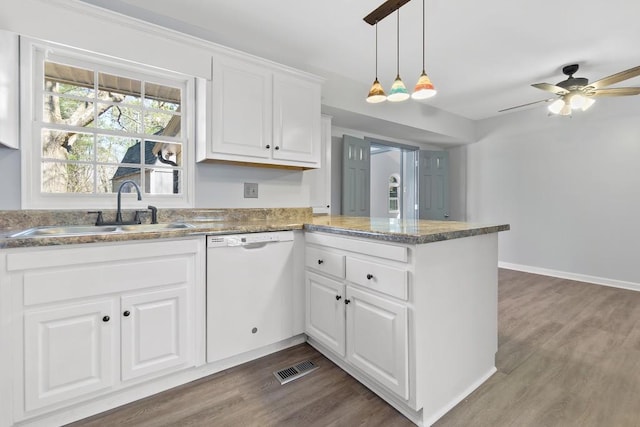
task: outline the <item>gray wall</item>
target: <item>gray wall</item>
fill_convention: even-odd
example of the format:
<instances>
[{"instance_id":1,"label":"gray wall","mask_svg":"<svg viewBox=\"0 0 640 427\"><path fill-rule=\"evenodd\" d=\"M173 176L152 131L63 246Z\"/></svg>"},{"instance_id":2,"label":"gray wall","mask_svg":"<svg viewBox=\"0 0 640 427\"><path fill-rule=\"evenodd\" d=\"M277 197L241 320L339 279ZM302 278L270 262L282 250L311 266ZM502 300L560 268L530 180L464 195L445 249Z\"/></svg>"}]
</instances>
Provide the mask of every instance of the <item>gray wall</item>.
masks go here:
<instances>
[{"instance_id":1,"label":"gray wall","mask_svg":"<svg viewBox=\"0 0 640 427\"><path fill-rule=\"evenodd\" d=\"M511 231L500 233L500 261L561 276L569 274L576 278L621 285L640 284L638 257L640 250L640 228L638 224L640 209L640 104L636 97L599 99L587 113L576 113L573 118L547 117L544 108L537 108L484 121L479 123L479 142L468 146L468 221L511 223Z\"/></svg>"}]
</instances>

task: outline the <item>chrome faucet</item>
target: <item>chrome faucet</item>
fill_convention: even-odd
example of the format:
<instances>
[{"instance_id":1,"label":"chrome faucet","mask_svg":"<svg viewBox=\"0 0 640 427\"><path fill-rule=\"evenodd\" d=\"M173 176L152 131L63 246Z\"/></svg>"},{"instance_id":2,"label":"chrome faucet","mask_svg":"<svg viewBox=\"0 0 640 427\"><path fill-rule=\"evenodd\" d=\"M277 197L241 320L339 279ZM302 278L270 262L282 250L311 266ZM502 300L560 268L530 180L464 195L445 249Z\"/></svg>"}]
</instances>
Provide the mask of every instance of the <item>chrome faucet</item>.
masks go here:
<instances>
[{"instance_id":1,"label":"chrome faucet","mask_svg":"<svg viewBox=\"0 0 640 427\"><path fill-rule=\"evenodd\" d=\"M130 180L125 180L120 184L117 194L117 202L116 223L122 224L121 200L121 194L124 187L128 184L133 185L137 193L137 200L140 201L142 200L141 191L138 185L134 181ZM139 218L137 223L140 223ZM135 218L134 221L135 223Z\"/></svg>"}]
</instances>

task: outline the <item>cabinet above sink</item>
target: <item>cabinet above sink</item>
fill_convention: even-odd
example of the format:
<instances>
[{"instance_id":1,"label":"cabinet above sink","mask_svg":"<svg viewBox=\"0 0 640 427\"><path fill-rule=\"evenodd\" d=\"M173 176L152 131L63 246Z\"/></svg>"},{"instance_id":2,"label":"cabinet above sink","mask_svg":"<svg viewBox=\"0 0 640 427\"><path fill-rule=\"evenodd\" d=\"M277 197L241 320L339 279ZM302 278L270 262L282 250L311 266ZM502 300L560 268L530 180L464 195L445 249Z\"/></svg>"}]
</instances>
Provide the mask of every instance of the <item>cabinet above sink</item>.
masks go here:
<instances>
[{"instance_id":1,"label":"cabinet above sink","mask_svg":"<svg viewBox=\"0 0 640 427\"><path fill-rule=\"evenodd\" d=\"M321 80L317 77L253 58L235 57L219 54L212 58L213 79L208 93L207 124L209 138L204 146L198 146L197 161L208 160L311 169L321 167L320 132Z\"/></svg>"}]
</instances>

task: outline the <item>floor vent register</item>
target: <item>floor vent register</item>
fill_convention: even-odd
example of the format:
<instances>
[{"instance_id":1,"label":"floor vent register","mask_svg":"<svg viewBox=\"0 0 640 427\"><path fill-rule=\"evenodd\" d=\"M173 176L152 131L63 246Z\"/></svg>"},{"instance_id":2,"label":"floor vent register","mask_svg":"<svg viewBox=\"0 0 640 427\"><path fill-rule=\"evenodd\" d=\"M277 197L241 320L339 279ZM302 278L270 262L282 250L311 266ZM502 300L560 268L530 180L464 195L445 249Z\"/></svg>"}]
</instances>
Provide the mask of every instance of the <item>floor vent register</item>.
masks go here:
<instances>
[{"instance_id":1,"label":"floor vent register","mask_svg":"<svg viewBox=\"0 0 640 427\"><path fill-rule=\"evenodd\" d=\"M310 373L319 367L310 361L304 361L291 366L273 373L276 378L277 378L281 385L288 383L302 377L303 376Z\"/></svg>"}]
</instances>

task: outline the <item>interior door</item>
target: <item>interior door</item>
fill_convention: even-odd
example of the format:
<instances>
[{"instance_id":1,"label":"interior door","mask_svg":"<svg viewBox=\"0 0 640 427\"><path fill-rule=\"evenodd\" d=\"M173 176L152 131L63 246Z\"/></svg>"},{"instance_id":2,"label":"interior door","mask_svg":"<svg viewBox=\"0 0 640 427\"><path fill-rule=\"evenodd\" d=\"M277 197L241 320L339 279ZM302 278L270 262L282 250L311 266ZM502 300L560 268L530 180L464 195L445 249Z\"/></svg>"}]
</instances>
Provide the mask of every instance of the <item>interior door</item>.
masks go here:
<instances>
[{"instance_id":1,"label":"interior door","mask_svg":"<svg viewBox=\"0 0 640 427\"><path fill-rule=\"evenodd\" d=\"M342 207L342 214L352 216L370 216L370 143L366 140L346 135L343 135L343 142Z\"/></svg>"},{"instance_id":2,"label":"interior door","mask_svg":"<svg viewBox=\"0 0 640 427\"><path fill-rule=\"evenodd\" d=\"M419 177L418 195L419 203L419 218L433 220L447 220L449 217L449 210L448 155L448 151L431 151L421 150L419 153L419 167L418 171Z\"/></svg>"}]
</instances>

